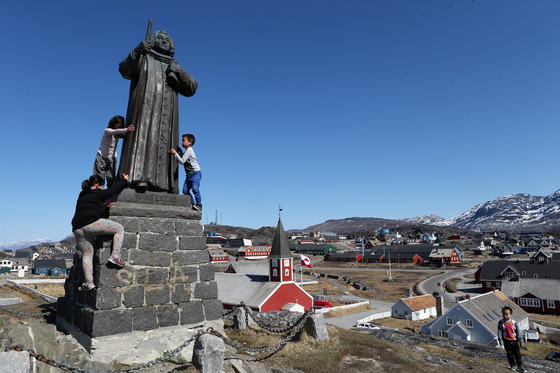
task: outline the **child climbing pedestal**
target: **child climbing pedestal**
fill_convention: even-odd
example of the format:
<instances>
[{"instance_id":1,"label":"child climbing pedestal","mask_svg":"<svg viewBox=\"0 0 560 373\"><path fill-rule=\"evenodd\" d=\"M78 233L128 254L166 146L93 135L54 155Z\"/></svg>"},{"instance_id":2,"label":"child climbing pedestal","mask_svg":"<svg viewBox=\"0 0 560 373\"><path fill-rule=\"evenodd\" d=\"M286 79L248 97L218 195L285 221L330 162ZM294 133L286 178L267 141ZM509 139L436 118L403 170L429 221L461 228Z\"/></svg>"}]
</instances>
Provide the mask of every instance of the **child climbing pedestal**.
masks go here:
<instances>
[{"instance_id":1,"label":"child climbing pedestal","mask_svg":"<svg viewBox=\"0 0 560 373\"><path fill-rule=\"evenodd\" d=\"M110 218L126 228L120 257L127 263L122 269L108 262L111 246L111 236L98 236L93 265L94 282L98 288L88 292L78 289L83 281L83 272L79 255L75 254L73 267L65 284L65 297L59 298L57 324L68 331L92 354L104 353L110 355L102 358L129 363L145 362L156 357L166 349L174 349L193 334L196 328L211 326L219 330L223 328L222 319L222 305L218 297L217 285L214 281L214 267L209 263L200 212L192 210L189 196L151 192L139 193L127 188L119 197L117 203L110 207ZM132 355L131 348L136 349L143 344L155 345ZM110 342L112 337L119 339L119 345Z\"/></svg>"}]
</instances>

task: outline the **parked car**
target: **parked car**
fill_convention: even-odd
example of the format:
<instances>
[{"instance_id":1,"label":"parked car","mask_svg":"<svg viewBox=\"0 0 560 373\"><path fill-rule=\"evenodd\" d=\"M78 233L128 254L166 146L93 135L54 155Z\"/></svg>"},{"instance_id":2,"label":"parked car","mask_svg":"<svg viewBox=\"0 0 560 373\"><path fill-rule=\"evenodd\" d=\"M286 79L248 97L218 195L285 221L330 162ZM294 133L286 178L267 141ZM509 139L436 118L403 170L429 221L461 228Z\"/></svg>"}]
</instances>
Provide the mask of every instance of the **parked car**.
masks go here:
<instances>
[{"instance_id":1,"label":"parked car","mask_svg":"<svg viewBox=\"0 0 560 373\"><path fill-rule=\"evenodd\" d=\"M440 293L436 291L434 291L432 295L435 297L440 296Z\"/></svg>"},{"instance_id":2,"label":"parked car","mask_svg":"<svg viewBox=\"0 0 560 373\"><path fill-rule=\"evenodd\" d=\"M372 330L381 329L381 328L373 324L369 323L359 323L356 325L356 329L363 330Z\"/></svg>"}]
</instances>

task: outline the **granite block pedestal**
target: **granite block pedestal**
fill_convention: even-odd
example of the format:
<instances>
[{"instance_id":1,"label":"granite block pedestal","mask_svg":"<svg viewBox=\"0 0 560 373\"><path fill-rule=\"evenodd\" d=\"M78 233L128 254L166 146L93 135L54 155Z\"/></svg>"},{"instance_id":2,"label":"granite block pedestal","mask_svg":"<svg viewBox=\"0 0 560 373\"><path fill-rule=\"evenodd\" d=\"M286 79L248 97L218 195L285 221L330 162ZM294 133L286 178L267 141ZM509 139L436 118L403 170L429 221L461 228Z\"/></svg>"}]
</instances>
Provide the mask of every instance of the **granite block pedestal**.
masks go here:
<instances>
[{"instance_id":1,"label":"granite block pedestal","mask_svg":"<svg viewBox=\"0 0 560 373\"><path fill-rule=\"evenodd\" d=\"M95 360L109 362L114 360L129 364L147 362L159 356L162 351L174 349L190 338L197 329L211 327L223 332L222 306L214 279L214 267L210 264L201 222L201 212L192 210L190 196L151 192L139 193L126 188L119 196L117 201L110 209L110 219L123 225L125 232L120 257L127 263L122 269L108 262L112 248L112 236L98 236L93 262L93 272L96 289L86 292L80 288L84 278L80 254L75 254L73 267L65 284L65 296L58 299L57 324L75 337L90 353ZM189 360L191 356L187 352L182 355Z\"/></svg>"}]
</instances>

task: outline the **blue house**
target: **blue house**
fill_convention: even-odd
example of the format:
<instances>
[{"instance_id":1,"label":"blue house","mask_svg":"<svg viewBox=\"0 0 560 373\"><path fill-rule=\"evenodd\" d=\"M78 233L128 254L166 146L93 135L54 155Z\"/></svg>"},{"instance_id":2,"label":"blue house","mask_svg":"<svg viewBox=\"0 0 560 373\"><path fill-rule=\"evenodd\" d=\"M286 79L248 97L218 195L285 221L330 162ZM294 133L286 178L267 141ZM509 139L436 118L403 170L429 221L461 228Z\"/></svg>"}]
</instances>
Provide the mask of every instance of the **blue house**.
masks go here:
<instances>
[{"instance_id":1,"label":"blue house","mask_svg":"<svg viewBox=\"0 0 560 373\"><path fill-rule=\"evenodd\" d=\"M528 314L511 300L499 291L495 291L474 297L469 300L462 301L457 303L440 317L435 320L423 325L421 329L423 334L471 341L492 346L497 346L497 331L498 323L502 318L501 313L501 309L506 306L512 307L513 313L513 319L517 321L524 333L529 329Z\"/></svg>"},{"instance_id":2,"label":"blue house","mask_svg":"<svg viewBox=\"0 0 560 373\"><path fill-rule=\"evenodd\" d=\"M33 261L33 265L32 274L45 274L51 276L55 276L67 273L67 268L66 263L64 259L37 259Z\"/></svg>"}]
</instances>

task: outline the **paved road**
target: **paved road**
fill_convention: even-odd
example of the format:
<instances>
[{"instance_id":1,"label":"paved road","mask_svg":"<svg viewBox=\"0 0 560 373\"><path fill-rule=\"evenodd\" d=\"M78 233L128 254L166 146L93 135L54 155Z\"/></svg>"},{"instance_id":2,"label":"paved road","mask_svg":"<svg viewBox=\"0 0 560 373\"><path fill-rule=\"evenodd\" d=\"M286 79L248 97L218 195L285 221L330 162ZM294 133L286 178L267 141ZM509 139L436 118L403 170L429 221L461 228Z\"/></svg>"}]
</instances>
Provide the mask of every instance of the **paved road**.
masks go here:
<instances>
[{"instance_id":1,"label":"paved road","mask_svg":"<svg viewBox=\"0 0 560 373\"><path fill-rule=\"evenodd\" d=\"M439 292L444 297L444 309L447 310L451 308L456 302L456 298L467 294L476 295L482 293L481 285L474 282L474 279L470 279L463 277L467 274L474 274L477 268L466 268L468 269L448 270L445 273L428 278L419 284L418 289L425 294L431 294L435 291ZM456 286L459 291L455 293L444 293L443 288L436 283L442 283L452 278L459 278L463 279Z\"/></svg>"},{"instance_id":2,"label":"paved road","mask_svg":"<svg viewBox=\"0 0 560 373\"><path fill-rule=\"evenodd\" d=\"M456 297L471 293L471 295L481 293L481 285L474 283L474 279L470 279L463 277L467 274L474 274L476 268L466 268L468 269L448 270L443 271L441 270L434 271L434 276L430 277L419 284L419 290L425 294L431 294L436 290L444 297L444 309L447 310L456 303ZM349 294L343 296L346 298L364 301L368 301L374 310L365 311L338 317L326 319L327 324L334 325L343 328L350 328L356 325L357 321L377 313L390 312L394 303L373 300L359 297ZM443 293L442 287L437 285L438 281L442 283L451 278L460 278L463 280L457 284L457 290L464 290L454 293ZM356 270L385 271L388 269L344 268L344 270ZM337 281L326 278L321 278L330 282L339 288L345 290ZM430 272L425 270L407 270L403 269L398 271L417 272ZM340 270L342 268L328 268L331 269L336 269ZM321 270L326 268L321 266Z\"/></svg>"}]
</instances>

